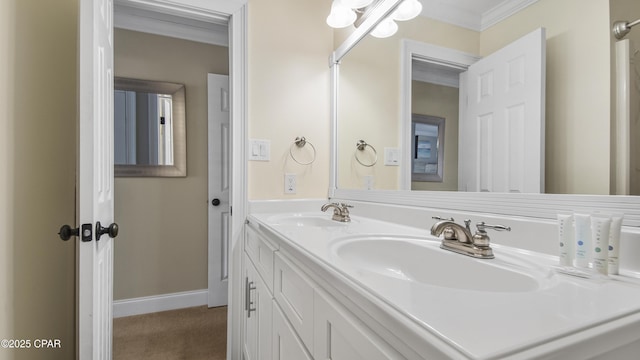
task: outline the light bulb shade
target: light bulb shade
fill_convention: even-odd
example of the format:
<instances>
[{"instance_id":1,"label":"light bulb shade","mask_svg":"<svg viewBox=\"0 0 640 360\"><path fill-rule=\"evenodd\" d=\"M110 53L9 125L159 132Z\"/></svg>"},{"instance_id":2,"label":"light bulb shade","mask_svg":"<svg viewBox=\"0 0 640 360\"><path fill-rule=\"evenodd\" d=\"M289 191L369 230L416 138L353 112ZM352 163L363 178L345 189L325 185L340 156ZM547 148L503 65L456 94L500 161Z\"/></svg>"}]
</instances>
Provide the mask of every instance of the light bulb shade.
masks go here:
<instances>
[{"instance_id":1,"label":"light bulb shade","mask_svg":"<svg viewBox=\"0 0 640 360\"><path fill-rule=\"evenodd\" d=\"M417 0L404 0L392 14L393 19L399 21L403 21L410 20L416 17L421 13L422 9L422 4Z\"/></svg>"},{"instance_id":2,"label":"light bulb shade","mask_svg":"<svg viewBox=\"0 0 640 360\"><path fill-rule=\"evenodd\" d=\"M389 37L395 34L398 29L398 25L390 18L386 18L377 25L371 33L371 35L377 38L384 38Z\"/></svg>"},{"instance_id":3,"label":"light bulb shade","mask_svg":"<svg viewBox=\"0 0 640 360\"><path fill-rule=\"evenodd\" d=\"M357 17L355 12L350 8L344 5L341 0L334 0L331 7L331 11L329 15L326 20L328 25L333 28L343 28L348 26L354 23Z\"/></svg>"},{"instance_id":4,"label":"light bulb shade","mask_svg":"<svg viewBox=\"0 0 640 360\"><path fill-rule=\"evenodd\" d=\"M371 4L374 0L341 0L342 4L346 6L353 9L358 9L366 7Z\"/></svg>"}]
</instances>

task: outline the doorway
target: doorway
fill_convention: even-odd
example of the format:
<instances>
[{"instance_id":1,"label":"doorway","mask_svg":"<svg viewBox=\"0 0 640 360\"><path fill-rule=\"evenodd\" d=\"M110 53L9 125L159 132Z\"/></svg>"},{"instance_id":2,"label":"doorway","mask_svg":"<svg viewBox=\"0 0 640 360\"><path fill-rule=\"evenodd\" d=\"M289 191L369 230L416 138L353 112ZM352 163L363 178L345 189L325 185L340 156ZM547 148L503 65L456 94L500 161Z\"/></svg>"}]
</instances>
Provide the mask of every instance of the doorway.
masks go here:
<instances>
[{"instance_id":1,"label":"doorway","mask_svg":"<svg viewBox=\"0 0 640 360\"><path fill-rule=\"evenodd\" d=\"M162 26L162 31L134 28L126 20L144 14L145 20L131 22L138 26L153 17L159 22L171 20L167 15L128 9L124 15L116 5L114 37L116 76L184 84L186 95L187 171L184 177L115 178L115 215L124 231L116 248L114 258L114 317L171 311L207 304L208 282L208 209L211 205L207 195L209 163L207 152L208 108L207 73L229 74L229 48L224 35L205 38L197 34L189 39L179 38L169 33L170 28ZM227 25L216 24L208 29L227 32ZM187 19L185 26L194 24L193 20ZM173 24L181 21L171 17Z\"/></svg>"}]
</instances>

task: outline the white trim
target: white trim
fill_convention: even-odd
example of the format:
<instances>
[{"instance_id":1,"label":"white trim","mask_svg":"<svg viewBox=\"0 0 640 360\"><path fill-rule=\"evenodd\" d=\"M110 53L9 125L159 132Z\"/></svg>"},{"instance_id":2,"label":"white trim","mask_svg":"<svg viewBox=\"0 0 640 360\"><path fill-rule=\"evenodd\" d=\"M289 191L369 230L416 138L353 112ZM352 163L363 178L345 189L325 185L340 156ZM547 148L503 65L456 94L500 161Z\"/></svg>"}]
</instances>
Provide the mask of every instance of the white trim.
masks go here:
<instances>
[{"instance_id":1,"label":"white trim","mask_svg":"<svg viewBox=\"0 0 640 360\"><path fill-rule=\"evenodd\" d=\"M587 212L624 213L624 226L640 226L640 200L638 196L580 195L536 194L496 193L433 191L412 191L380 190L368 191L335 189L333 199L360 201L374 203L391 204L425 208L462 211L496 215L513 216L547 219L556 219L559 212Z\"/></svg>"},{"instance_id":2,"label":"white trim","mask_svg":"<svg viewBox=\"0 0 640 360\"><path fill-rule=\"evenodd\" d=\"M452 5L445 0L422 0L424 5L421 15L425 17L476 31L481 31L481 15Z\"/></svg>"},{"instance_id":3,"label":"white trim","mask_svg":"<svg viewBox=\"0 0 640 360\"><path fill-rule=\"evenodd\" d=\"M248 83L248 36L247 32L248 20L248 5L245 4L234 11L229 19L230 65L229 73L230 77L231 111L230 118L231 134L231 180L232 186L230 196L230 201L232 213L231 220L231 236L229 244L229 285L227 345L227 359L240 359L242 352L243 309L241 305L242 293L242 266L244 238L244 224L247 214L247 157L248 101L247 97Z\"/></svg>"},{"instance_id":4,"label":"white trim","mask_svg":"<svg viewBox=\"0 0 640 360\"><path fill-rule=\"evenodd\" d=\"M114 0L114 5L124 5L140 9L166 14L174 15L191 19L214 23L225 24L229 16L235 12L245 4L248 0Z\"/></svg>"},{"instance_id":5,"label":"white trim","mask_svg":"<svg viewBox=\"0 0 640 360\"><path fill-rule=\"evenodd\" d=\"M483 31L505 19L513 15L527 7L537 2L539 0L510 0L502 3L494 8L487 11L482 14L481 20L480 31Z\"/></svg>"},{"instance_id":6,"label":"white trim","mask_svg":"<svg viewBox=\"0 0 640 360\"><path fill-rule=\"evenodd\" d=\"M113 318L137 315L185 308L197 306L202 306L207 304L207 289L199 290L174 293L152 296L127 299L113 301Z\"/></svg>"},{"instance_id":7,"label":"white trim","mask_svg":"<svg viewBox=\"0 0 640 360\"><path fill-rule=\"evenodd\" d=\"M480 32L483 31L529 6L537 2L539 0L507 0L492 8L480 14L459 7L444 0L422 0L424 5L421 16Z\"/></svg>"},{"instance_id":8,"label":"white trim","mask_svg":"<svg viewBox=\"0 0 640 360\"><path fill-rule=\"evenodd\" d=\"M160 13L127 5L117 4L114 8L114 27L129 30L154 34L199 42L221 46L228 46L228 34L227 25L216 22L197 20L192 18Z\"/></svg>"},{"instance_id":9,"label":"white trim","mask_svg":"<svg viewBox=\"0 0 640 360\"><path fill-rule=\"evenodd\" d=\"M631 87L630 74L630 42L628 38L615 43L615 64L616 84L615 89L616 93L615 100L616 111L615 142L615 194L628 194L630 190L630 161L629 157L630 151L630 91Z\"/></svg>"}]
</instances>

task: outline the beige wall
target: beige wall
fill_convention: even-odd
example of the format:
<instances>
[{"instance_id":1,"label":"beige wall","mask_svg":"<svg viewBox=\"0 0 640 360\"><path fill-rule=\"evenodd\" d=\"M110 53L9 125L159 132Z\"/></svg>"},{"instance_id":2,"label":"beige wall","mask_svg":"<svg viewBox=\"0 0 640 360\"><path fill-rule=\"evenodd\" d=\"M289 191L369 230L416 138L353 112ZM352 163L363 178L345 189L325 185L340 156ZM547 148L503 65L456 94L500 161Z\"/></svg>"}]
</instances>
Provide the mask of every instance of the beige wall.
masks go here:
<instances>
[{"instance_id":1,"label":"beige wall","mask_svg":"<svg viewBox=\"0 0 640 360\"><path fill-rule=\"evenodd\" d=\"M340 67L340 97L338 103L338 134L338 187L350 189L364 189L364 176L374 176L374 189L397 189L399 185L399 166L384 166L384 147L399 147L401 122L400 73L400 56L402 39L409 39L455 49L476 55L479 50L479 33L422 17L410 21L399 23L399 31L392 37L380 40L367 35L342 61ZM378 161L374 167L364 167L355 160L355 143L362 138L376 148L378 155ZM337 42L345 37L347 30L336 31Z\"/></svg>"},{"instance_id":2,"label":"beige wall","mask_svg":"<svg viewBox=\"0 0 640 360\"><path fill-rule=\"evenodd\" d=\"M14 60L12 56L0 56L0 170L0 220L0 315L0 338L13 338L13 285L14 267L13 258L14 221L12 208L13 202L13 188L14 184L12 171L15 159L13 152L14 145L13 141L14 121L15 114L13 104L13 91L14 83L13 72ZM15 1L0 0L0 54L12 54L15 43ZM0 360L9 360L11 355L8 350L0 349Z\"/></svg>"},{"instance_id":3,"label":"beige wall","mask_svg":"<svg viewBox=\"0 0 640 360\"><path fill-rule=\"evenodd\" d=\"M248 128L249 138L271 140L271 161L250 161L248 165L248 196L250 200L305 198L326 198L329 181L330 100L330 71L327 61L333 49L333 31L325 24L325 18L329 11L331 1L303 0L250 0L248 11L248 42L249 52L248 75ZM297 136L305 136L317 149L317 158L312 165L304 166L296 164L289 156L289 148ZM284 195L284 173L297 173L297 195Z\"/></svg>"},{"instance_id":4,"label":"beige wall","mask_svg":"<svg viewBox=\"0 0 640 360\"><path fill-rule=\"evenodd\" d=\"M228 74L228 48L125 30L115 29L115 76L180 83L185 84L187 129L187 178L115 178L115 219L122 230L115 243L114 268L114 300L202 289L207 288L207 211L209 206L207 189L207 73Z\"/></svg>"},{"instance_id":5,"label":"beige wall","mask_svg":"<svg viewBox=\"0 0 640 360\"><path fill-rule=\"evenodd\" d=\"M458 129L459 107L459 89L457 88L439 85L418 81L412 81L412 113L417 114L428 115L440 117L445 119L444 152L445 153L443 166L444 170L442 182L412 182L411 187L412 190L427 190L434 191L438 190L455 191L458 187Z\"/></svg>"},{"instance_id":6,"label":"beige wall","mask_svg":"<svg viewBox=\"0 0 640 360\"><path fill-rule=\"evenodd\" d=\"M56 233L62 224L74 224L74 195L76 147L76 83L77 1L1 0L0 5L0 54L0 103L0 167L0 283L0 338L28 339L43 338L60 339L64 348L55 350L32 349L15 351L11 356L8 350L0 348L0 358L31 359L70 359L74 357L75 343L74 322L75 254L74 241L62 242Z\"/></svg>"},{"instance_id":7,"label":"beige wall","mask_svg":"<svg viewBox=\"0 0 640 360\"><path fill-rule=\"evenodd\" d=\"M547 32L546 121L546 193L609 194L610 188L609 172L610 164L609 152L610 146L610 55L608 51L610 45L609 0L540 0L517 14L488 29L481 34L481 55L487 55L539 27L545 27Z\"/></svg>"}]
</instances>

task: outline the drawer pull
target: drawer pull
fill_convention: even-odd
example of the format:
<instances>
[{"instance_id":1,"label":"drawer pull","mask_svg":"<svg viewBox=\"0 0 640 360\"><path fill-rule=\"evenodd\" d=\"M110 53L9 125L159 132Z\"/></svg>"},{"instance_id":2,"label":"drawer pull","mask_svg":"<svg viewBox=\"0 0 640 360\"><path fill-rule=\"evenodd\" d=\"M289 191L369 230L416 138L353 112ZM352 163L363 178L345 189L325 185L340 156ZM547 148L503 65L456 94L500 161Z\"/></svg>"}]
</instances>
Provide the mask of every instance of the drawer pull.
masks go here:
<instances>
[{"instance_id":1,"label":"drawer pull","mask_svg":"<svg viewBox=\"0 0 640 360\"><path fill-rule=\"evenodd\" d=\"M247 317L250 318L251 314L252 311L256 311L256 308L252 308L253 303L254 304L251 300L251 291L256 289L256 288L253 281L249 281L248 277L246 277L245 280L245 309L247 312Z\"/></svg>"}]
</instances>

